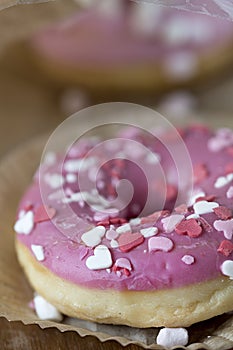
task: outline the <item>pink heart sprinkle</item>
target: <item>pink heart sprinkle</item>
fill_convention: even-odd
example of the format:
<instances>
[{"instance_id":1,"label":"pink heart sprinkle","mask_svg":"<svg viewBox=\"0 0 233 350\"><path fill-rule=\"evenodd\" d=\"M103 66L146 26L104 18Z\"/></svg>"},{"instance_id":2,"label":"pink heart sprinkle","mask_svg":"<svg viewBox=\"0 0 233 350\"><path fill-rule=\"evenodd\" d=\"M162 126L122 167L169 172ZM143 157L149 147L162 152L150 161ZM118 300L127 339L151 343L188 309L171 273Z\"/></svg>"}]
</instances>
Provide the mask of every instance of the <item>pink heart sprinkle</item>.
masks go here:
<instances>
[{"instance_id":1,"label":"pink heart sprinkle","mask_svg":"<svg viewBox=\"0 0 233 350\"><path fill-rule=\"evenodd\" d=\"M157 251L157 250L161 251L168 252L172 249L174 245L171 239L170 239L166 237L153 237L148 240L148 246L149 252L153 251Z\"/></svg>"},{"instance_id":2,"label":"pink heart sprinkle","mask_svg":"<svg viewBox=\"0 0 233 350\"><path fill-rule=\"evenodd\" d=\"M35 209L34 220L35 223L37 223L50 220L55 216L56 212L56 211L53 207L43 206L43 205Z\"/></svg>"},{"instance_id":3,"label":"pink heart sprinkle","mask_svg":"<svg viewBox=\"0 0 233 350\"><path fill-rule=\"evenodd\" d=\"M223 231L226 239L231 240L233 235L233 219L228 220L224 221L220 220L216 220L214 223L214 228L218 231Z\"/></svg>"}]
</instances>

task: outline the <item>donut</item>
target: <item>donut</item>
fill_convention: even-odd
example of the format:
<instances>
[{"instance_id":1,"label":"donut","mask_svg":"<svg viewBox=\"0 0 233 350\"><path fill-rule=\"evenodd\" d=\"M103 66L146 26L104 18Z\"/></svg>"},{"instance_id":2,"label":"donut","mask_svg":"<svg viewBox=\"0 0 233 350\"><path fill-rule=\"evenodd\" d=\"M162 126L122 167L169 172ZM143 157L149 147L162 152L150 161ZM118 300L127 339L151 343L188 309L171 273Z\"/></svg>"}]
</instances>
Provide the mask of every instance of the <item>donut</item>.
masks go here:
<instances>
[{"instance_id":1,"label":"donut","mask_svg":"<svg viewBox=\"0 0 233 350\"><path fill-rule=\"evenodd\" d=\"M205 83L207 77L215 76L224 69L231 66L232 58L233 25L230 21L190 12L180 11L175 9L146 4L139 4L126 0L119 2L107 0L99 2L100 5L83 10L34 34L29 40L28 45L31 56L39 69L43 71L59 85L64 87L77 85L96 95L106 96L111 95L125 96L125 93L132 94L147 92L161 92L178 86L183 87L198 82L200 78ZM108 11L104 8L108 5Z\"/></svg>"},{"instance_id":2,"label":"donut","mask_svg":"<svg viewBox=\"0 0 233 350\"><path fill-rule=\"evenodd\" d=\"M14 227L16 234L16 249L19 261L33 289L65 315L102 323L119 324L143 328L152 327L184 327L232 310L233 306L233 171L233 130L224 128L213 131L201 125L193 125L178 130L188 151L193 169L193 190L187 195L188 203L177 203L178 184L175 166L163 142L140 130L122 129L120 142L105 143L95 138L85 138L76 142L64 155L49 153L20 202ZM116 183L126 178L134 187L133 195L122 204L117 202ZM152 204L145 215L143 209L148 198L146 174L153 174L149 189L152 196ZM178 139L163 131L163 140L175 147ZM158 207L162 203L158 200L165 182L164 207ZM165 178L164 184L157 169L163 167ZM145 156L144 149L150 149L150 153ZM186 171L188 165L184 163L182 171ZM97 163L102 165L96 173ZM123 195L127 191L123 182Z\"/></svg>"}]
</instances>

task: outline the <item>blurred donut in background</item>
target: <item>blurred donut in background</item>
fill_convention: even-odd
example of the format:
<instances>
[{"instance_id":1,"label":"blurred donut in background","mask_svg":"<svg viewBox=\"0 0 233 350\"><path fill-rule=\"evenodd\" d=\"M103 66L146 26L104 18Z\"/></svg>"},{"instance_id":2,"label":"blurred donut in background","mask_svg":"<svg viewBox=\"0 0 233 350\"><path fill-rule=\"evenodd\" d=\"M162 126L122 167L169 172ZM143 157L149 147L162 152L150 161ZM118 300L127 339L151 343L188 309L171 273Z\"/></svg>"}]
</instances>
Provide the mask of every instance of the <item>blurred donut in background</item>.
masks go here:
<instances>
[{"instance_id":1,"label":"blurred donut in background","mask_svg":"<svg viewBox=\"0 0 233 350\"><path fill-rule=\"evenodd\" d=\"M233 57L233 23L229 21L204 15L143 3L139 4L128 0L102 0L89 7L78 10L75 14L34 34L28 43L30 53L38 68L59 86L66 87L73 86L88 90L92 95L121 97L161 93L177 88L182 88L195 85L200 85L230 69Z\"/></svg>"}]
</instances>

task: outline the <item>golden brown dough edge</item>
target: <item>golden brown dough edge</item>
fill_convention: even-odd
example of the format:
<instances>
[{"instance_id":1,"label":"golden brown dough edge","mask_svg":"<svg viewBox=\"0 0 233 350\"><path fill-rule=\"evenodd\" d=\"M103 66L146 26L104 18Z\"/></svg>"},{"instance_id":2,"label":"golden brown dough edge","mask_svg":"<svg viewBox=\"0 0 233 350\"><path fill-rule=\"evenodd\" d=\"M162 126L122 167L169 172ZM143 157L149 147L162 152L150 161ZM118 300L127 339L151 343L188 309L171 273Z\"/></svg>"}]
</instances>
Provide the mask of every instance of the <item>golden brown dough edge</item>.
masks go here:
<instances>
[{"instance_id":1,"label":"golden brown dough edge","mask_svg":"<svg viewBox=\"0 0 233 350\"><path fill-rule=\"evenodd\" d=\"M74 284L59 277L50 271L36 260L27 248L16 239L16 249L19 261L25 272L33 289L35 290L60 311L66 315L101 323L118 324L122 324L140 328L155 327L186 327L192 324L232 310L233 308L233 281L228 278L224 277L180 288L155 291L124 291L91 289Z\"/></svg>"}]
</instances>

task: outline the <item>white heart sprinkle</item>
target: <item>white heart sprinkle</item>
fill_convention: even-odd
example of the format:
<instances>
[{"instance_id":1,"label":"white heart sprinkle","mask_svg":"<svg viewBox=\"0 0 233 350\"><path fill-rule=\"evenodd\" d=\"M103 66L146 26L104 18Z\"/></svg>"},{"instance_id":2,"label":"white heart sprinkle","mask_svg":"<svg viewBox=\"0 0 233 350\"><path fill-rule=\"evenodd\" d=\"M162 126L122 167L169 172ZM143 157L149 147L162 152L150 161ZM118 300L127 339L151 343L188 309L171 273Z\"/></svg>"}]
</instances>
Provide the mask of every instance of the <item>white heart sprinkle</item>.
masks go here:
<instances>
[{"instance_id":1,"label":"white heart sprinkle","mask_svg":"<svg viewBox=\"0 0 233 350\"><path fill-rule=\"evenodd\" d=\"M109 229L106 233L106 238L109 240L115 239L114 240L118 238L119 234L113 229Z\"/></svg>"},{"instance_id":2,"label":"white heart sprinkle","mask_svg":"<svg viewBox=\"0 0 233 350\"><path fill-rule=\"evenodd\" d=\"M231 186L228 190L226 194L227 198L229 199L233 198L233 186Z\"/></svg>"},{"instance_id":3,"label":"white heart sprinkle","mask_svg":"<svg viewBox=\"0 0 233 350\"><path fill-rule=\"evenodd\" d=\"M181 258L182 262L183 262L188 265L189 265L193 264L195 260L193 256L189 255L185 255Z\"/></svg>"},{"instance_id":4,"label":"white heart sprinkle","mask_svg":"<svg viewBox=\"0 0 233 350\"><path fill-rule=\"evenodd\" d=\"M231 260L227 260L225 261L224 261L220 268L223 274L224 275L229 277L231 277L229 278L233 280L233 261Z\"/></svg>"},{"instance_id":5,"label":"white heart sprinkle","mask_svg":"<svg viewBox=\"0 0 233 350\"><path fill-rule=\"evenodd\" d=\"M151 237L148 242L148 246L149 252L153 251L157 251L158 250L166 252L170 251L173 247L173 243L172 240L166 237Z\"/></svg>"},{"instance_id":6,"label":"white heart sprinkle","mask_svg":"<svg viewBox=\"0 0 233 350\"><path fill-rule=\"evenodd\" d=\"M195 214L191 214L186 217L187 220L192 218L197 219L199 218L199 215L194 213Z\"/></svg>"},{"instance_id":7,"label":"white heart sprinkle","mask_svg":"<svg viewBox=\"0 0 233 350\"><path fill-rule=\"evenodd\" d=\"M76 175L72 173L68 173L66 176L66 181L69 183L75 183L77 180L77 176Z\"/></svg>"},{"instance_id":8,"label":"white heart sprinkle","mask_svg":"<svg viewBox=\"0 0 233 350\"><path fill-rule=\"evenodd\" d=\"M156 235L158 232L158 228L156 227L149 227L147 228L141 229L140 232L145 238L151 237Z\"/></svg>"},{"instance_id":9,"label":"white heart sprinkle","mask_svg":"<svg viewBox=\"0 0 233 350\"><path fill-rule=\"evenodd\" d=\"M130 271L132 270L132 267L130 261L126 258L120 258L116 260L115 265L117 267L124 268Z\"/></svg>"},{"instance_id":10,"label":"white heart sprinkle","mask_svg":"<svg viewBox=\"0 0 233 350\"><path fill-rule=\"evenodd\" d=\"M110 243L111 247L114 249L119 247L119 244L117 240L113 239L112 239Z\"/></svg>"},{"instance_id":11,"label":"white heart sprinkle","mask_svg":"<svg viewBox=\"0 0 233 350\"><path fill-rule=\"evenodd\" d=\"M55 307L45 300L42 296L38 295L34 297L33 302L34 300L35 309L37 316L42 320L52 320L60 322L62 319L63 318L61 314Z\"/></svg>"},{"instance_id":12,"label":"white heart sprinkle","mask_svg":"<svg viewBox=\"0 0 233 350\"><path fill-rule=\"evenodd\" d=\"M35 256L38 261L43 261L45 258L44 254L44 250L42 246L40 245L36 245L32 244L31 246L32 252L33 252Z\"/></svg>"},{"instance_id":13,"label":"white heart sprinkle","mask_svg":"<svg viewBox=\"0 0 233 350\"><path fill-rule=\"evenodd\" d=\"M175 228L177 224L178 224L184 219L184 215L176 214L172 215L171 215L162 219L161 221L163 225L164 231L167 233L171 233Z\"/></svg>"},{"instance_id":14,"label":"white heart sprinkle","mask_svg":"<svg viewBox=\"0 0 233 350\"><path fill-rule=\"evenodd\" d=\"M222 176L217 179L214 185L215 188L220 188L225 186L230 183L233 179L233 173L231 173L225 176Z\"/></svg>"},{"instance_id":15,"label":"white heart sprinkle","mask_svg":"<svg viewBox=\"0 0 233 350\"><path fill-rule=\"evenodd\" d=\"M213 225L216 230L219 231L223 231L224 235L226 239L231 240L233 235L233 219L228 219L230 220L216 220Z\"/></svg>"},{"instance_id":16,"label":"white heart sprinkle","mask_svg":"<svg viewBox=\"0 0 233 350\"><path fill-rule=\"evenodd\" d=\"M200 215L209 213L213 212L213 209L219 207L219 204L215 202L209 202L204 200L202 201L196 202L193 206L193 208L196 214Z\"/></svg>"},{"instance_id":17,"label":"white heart sprinkle","mask_svg":"<svg viewBox=\"0 0 233 350\"><path fill-rule=\"evenodd\" d=\"M53 189L57 189L63 185L65 181L63 176L59 174L49 174L47 173L44 178L45 182Z\"/></svg>"},{"instance_id":18,"label":"white heart sprinkle","mask_svg":"<svg viewBox=\"0 0 233 350\"><path fill-rule=\"evenodd\" d=\"M76 159L71 159L66 161L64 165L64 167L65 171L69 172L73 172L86 171L91 167L95 165L97 161L98 160L94 157L88 157L90 158Z\"/></svg>"},{"instance_id":19,"label":"white heart sprinkle","mask_svg":"<svg viewBox=\"0 0 233 350\"><path fill-rule=\"evenodd\" d=\"M125 224L120 226L116 229L116 231L119 235L120 234L127 232L131 232L132 231L131 228L130 224L128 223Z\"/></svg>"},{"instance_id":20,"label":"white heart sprinkle","mask_svg":"<svg viewBox=\"0 0 233 350\"><path fill-rule=\"evenodd\" d=\"M183 328L164 328L160 330L156 340L157 344L160 345L167 347L179 346L183 346L187 345L189 339L187 330Z\"/></svg>"},{"instance_id":21,"label":"white heart sprinkle","mask_svg":"<svg viewBox=\"0 0 233 350\"><path fill-rule=\"evenodd\" d=\"M188 206L192 206L196 201L197 198L204 197L206 196L206 194L203 190L199 189L194 189L191 195L190 196L188 203Z\"/></svg>"},{"instance_id":22,"label":"white heart sprinkle","mask_svg":"<svg viewBox=\"0 0 233 350\"><path fill-rule=\"evenodd\" d=\"M94 250L94 255L87 258L86 262L86 266L91 270L97 270L110 268L112 265L112 259L111 254L108 248L104 245L98 245Z\"/></svg>"},{"instance_id":23,"label":"white heart sprinkle","mask_svg":"<svg viewBox=\"0 0 233 350\"><path fill-rule=\"evenodd\" d=\"M30 234L34 226L34 215L32 211L29 211L26 213L17 220L14 226L15 233L16 232L20 234L24 234L26 235Z\"/></svg>"},{"instance_id":24,"label":"white heart sprinkle","mask_svg":"<svg viewBox=\"0 0 233 350\"><path fill-rule=\"evenodd\" d=\"M104 237L106 230L104 226L96 226L96 227L88 231L81 236L82 241L86 244L86 246L94 248L92 247L94 247L101 243L103 237Z\"/></svg>"},{"instance_id":25,"label":"white heart sprinkle","mask_svg":"<svg viewBox=\"0 0 233 350\"><path fill-rule=\"evenodd\" d=\"M141 224L141 218L135 218L130 220L130 225L135 226L136 226Z\"/></svg>"}]
</instances>

